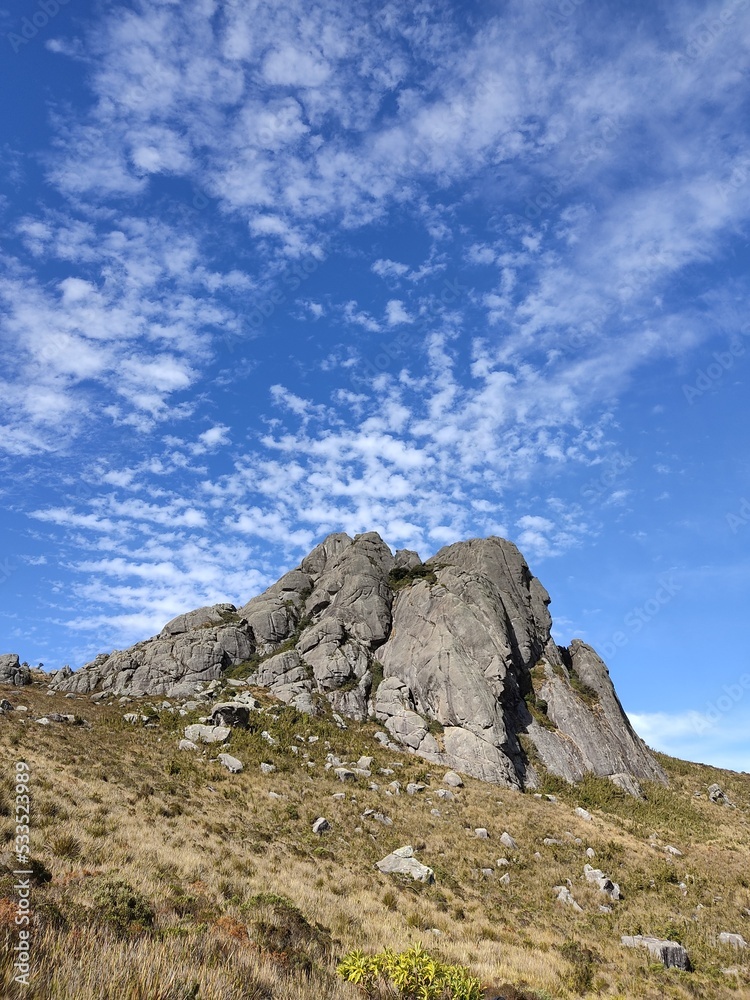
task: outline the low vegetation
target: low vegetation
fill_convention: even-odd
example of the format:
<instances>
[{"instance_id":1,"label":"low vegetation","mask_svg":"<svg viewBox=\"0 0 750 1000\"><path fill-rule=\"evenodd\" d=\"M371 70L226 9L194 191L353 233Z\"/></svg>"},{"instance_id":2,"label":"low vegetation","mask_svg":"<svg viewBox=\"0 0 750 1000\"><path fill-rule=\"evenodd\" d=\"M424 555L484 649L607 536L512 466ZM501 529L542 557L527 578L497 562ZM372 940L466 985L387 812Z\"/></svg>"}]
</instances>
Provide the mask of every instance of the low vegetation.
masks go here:
<instances>
[{"instance_id":1,"label":"low vegetation","mask_svg":"<svg viewBox=\"0 0 750 1000\"><path fill-rule=\"evenodd\" d=\"M164 710L161 697L118 706L50 695L39 684L0 693L29 710L0 716L0 744L6 765L0 795L0 997L29 1000L356 1000L368 995L395 1000L403 986L391 973L406 964L414 997L473 998L477 982L492 996L530 1000L564 1000L584 996L639 1000L750 996L750 955L718 942L722 930L750 937L750 777L658 756L670 777L670 788L646 783L641 800L626 795L605 779L588 778L575 788L542 773L540 791L522 794L466 778L452 802L439 797L444 769L377 744L374 724L338 726L332 716L310 717L273 702L265 691L250 689L264 706L260 724L232 734L227 750L244 763L243 773L231 774L218 763L215 745L193 753L176 747L184 726L199 717ZM14 869L13 763L26 760L31 773L32 975L29 989L14 983L13 948L18 936ZM695 969L684 974L654 965L647 952L622 948L619 936L643 933L683 942ZM436 874L432 886L380 873L374 863L406 843ZM612 903L582 875L586 862L600 868L622 887L623 900ZM327 755L350 763L371 755L371 776L340 782ZM39 725L36 719L51 712L76 713L83 723ZM717 781L736 809L710 803L705 790ZM581 912L558 902L554 888L568 881ZM127 711L147 716L148 724L132 725L122 719ZM322 815L331 829L316 835L311 826ZM424 783L423 793L405 795L407 782ZM510 849L499 842L506 830L519 846ZM574 812L579 805L594 815L588 823ZM357 961L366 970L360 983L352 977ZM402 785L402 794L387 794L394 779ZM262 774L261 762L276 769Z\"/></svg>"}]
</instances>

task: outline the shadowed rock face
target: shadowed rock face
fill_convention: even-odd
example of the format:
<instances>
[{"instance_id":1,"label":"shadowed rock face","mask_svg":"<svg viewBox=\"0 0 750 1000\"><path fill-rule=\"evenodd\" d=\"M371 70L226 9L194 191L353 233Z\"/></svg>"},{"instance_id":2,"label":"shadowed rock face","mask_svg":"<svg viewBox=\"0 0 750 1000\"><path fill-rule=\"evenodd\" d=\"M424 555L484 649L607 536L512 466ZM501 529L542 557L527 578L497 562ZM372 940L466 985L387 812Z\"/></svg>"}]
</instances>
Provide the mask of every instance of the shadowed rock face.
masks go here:
<instances>
[{"instance_id":1,"label":"shadowed rock face","mask_svg":"<svg viewBox=\"0 0 750 1000\"><path fill-rule=\"evenodd\" d=\"M528 754L539 759L550 772L574 782L588 772L609 776L632 794L638 794L638 779L667 780L625 717L604 664L591 648L575 639L569 649L559 649L552 639L548 595L513 544L500 538L476 539L445 547L424 565L415 553L404 550L393 554L377 534L330 535L298 567L241 608L223 604L182 615L166 625L159 636L126 650L100 656L72 675L52 681L59 689L86 692L102 689L117 694L188 695L237 664L251 660L251 681L304 711L319 711L326 701L338 712L362 720L374 715L398 743L429 760L476 777L517 788L534 787L538 776Z\"/></svg>"}]
</instances>

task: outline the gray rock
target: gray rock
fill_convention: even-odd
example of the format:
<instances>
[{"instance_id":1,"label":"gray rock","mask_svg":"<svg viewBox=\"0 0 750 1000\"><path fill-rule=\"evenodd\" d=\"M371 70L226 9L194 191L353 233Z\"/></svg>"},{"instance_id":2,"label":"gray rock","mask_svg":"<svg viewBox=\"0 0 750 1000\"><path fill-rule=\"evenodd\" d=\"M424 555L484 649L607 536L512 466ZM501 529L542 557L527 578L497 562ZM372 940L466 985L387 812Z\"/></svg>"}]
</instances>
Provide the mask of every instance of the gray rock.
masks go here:
<instances>
[{"instance_id":1,"label":"gray rock","mask_svg":"<svg viewBox=\"0 0 750 1000\"><path fill-rule=\"evenodd\" d=\"M341 781L356 781L357 777L356 773L354 771L344 767L337 767L334 771L337 778Z\"/></svg>"},{"instance_id":2,"label":"gray rock","mask_svg":"<svg viewBox=\"0 0 750 1000\"><path fill-rule=\"evenodd\" d=\"M654 959L662 962L665 967L673 967L685 971L691 971L691 965L688 954L684 947L677 942L661 940L654 937L639 935L635 936L622 936L621 943L626 947L633 948L646 947Z\"/></svg>"},{"instance_id":3,"label":"gray rock","mask_svg":"<svg viewBox=\"0 0 750 1000\"><path fill-rule=\"evenodd\" d=\"M479 839L489 839L489 834L487 828L476 828L474 831L475 836Z\"/></svg>"},{"instance_id":4,"label":"gray rock","mask_svg":"<svg viewBox=\"0 0 750 1000\"><path fill-rule=\"evenodd\" d=\"M243 769L243 765L237 758L226 753L219 753L218 758L219 762L232 773L240 773Z\"/></svg>"},{"instance_id":5,"label":"gray rock","mask_svg":"<svg viewBox=\"0 0 750 1000\"><path fill-rule=\"evenodd\" d=\"M682 857L684 853L677 848L671 845L667 845L664 849L666 853L676 857Z\"/></svg>"},{"instance_id":6,"label":"gray rock","mask_svg":"<svg viewBox=\"0 0 750 1000\"><path fill-rule=\"evenodd\" d=\"M464 786L464 783L460 775L454 771L449 771L443 776L442 783L454 788L459 788Z\"/></svg>"},{"instance_id":7,"label":"gray rock","mask_svg":"<svg viewBox=\"0 0 750 1000\"><path fill-rule=\"evenodd\" d=\"M418 794L424 791L426 787L423 783L409 782L406 787L406 793L411 796Z\"/></svg>"},{"instance_id":8,"label":"gray rock","mask_svg":"<svg viewBox=\"0 0 750 1000\"><path fill-rule=\"evenodd\" d=\"M30 668L26 665L21 665L18 654L13 653L9 654L0 655L0 684L11 685L18 687L26 685L31 683L31 673Z\"/></svg>"},{"instance_id":9,"label":"gray rock","mask_svg":"<svg viewBox=\"0 0 750 1000\"><path fill-rule=\"evenodd\" d=\"M314 822L312 826L312 832L316 834L320 835L324 832L330 830L330 825L328 821L323 817L318 817Z\"/></svg>"},{"instance_id":10,"label":"gray rock","mask_svg":"<svg viewBox=\"0 0 750 1000\"><path fill-rule=\"evenodd\" d=\"M518 850L518 845L514 838L505 830L500 837L500 842L511 850Z\"/></svg>"},{"instance_id":11,"label":"gray rock","mask_svg":"<svg viewBox=\"0 0 750 1000\"><path fill-rule=\"evenodd\" d=\"M499 883L506 886L510 884L511 878L509 873L505 873L498 879Z\"/></svg>"},{"instance_id":12,"label":"gray rock","mask_svg":"<svg viewBox=\"0 0 750 1000\"><path fill-rule=\"evenodd\" d=\"M184 729L184 738L195 743L204 743L208 744L225 742L229 738L231 730L227 727L219 726L212 726L200 724L191 724Z\"/></svg>"},{"instance_id":13,"label":"gray rock","mask_svg":"<svg viewBox=\"0 0 750 1000\"><path fill-rule=\"evenodd\" d=\"M747 947L747 943L741 935L735 933L721 932L719 935L719 943L723 945L728 945L739 949L743 949Z\"/></svg>"},{"instance_id":14,"label":"gray rock","mask_svg":"<svg viewBox=\"0 0 750 1000\"><path fill-rule=\"evenodd\" d=\"M199 748L196 743L190 740L186 739L179 740L178 749L185 751L197 751Z\"/></svg>"},{"instance_id":15,"label":"gray rock","mask_svg":"<svg viewBox=\"0 0 750 1000\"><path fill-rule=\"evenodd\" d=\"M456 797L449 789L442 789L442 788L435 791L436 796L444 801L450 802L455 801Z\"/></svg>"},{"instance_id":16,"label":"gray rock","mask_svg":"<svg viewBox=\"0 0 750 1000\"><path fill-rule=\"evenodd\" d=\"M618 774L612 774L608 776L610 781L618 787L630 795L636 798L644 798L643 793L640 785L637 779L631 774L626 774L620 773Z\"/></svg>"},{"instance_id":17,"label":"gray rock","mask_svg":"<svg viewBox=\"0 0 750 1000\"><path fill-rule=\"evenodd\" d=\"M708 787L708 796L711 802L728 806L729 807L734 808L734 806L727 797L719 785L716 783Z\"/></svg>"},{"instance_id":18,"label":"gray rock","mask_svg":"<svg viewBox=\"0 0 750 1000\"><path fill-rule=\"evenodd\" d=\"M414 880L430 884L434 882L434 873L432 869L419 862L414 856L414 852L412 846L405 846L396 850L375 864L378 870L385 874L401 874L410 876Z\"/></svg>"},{"instance_id":19,"label":"gray rock","mask_svg":"<svg viewBox=\"0 0 750 1000\"><path fill-rule=\"evenodd\" d=\"M570 890L567 886L557 886L553 888L557 895L557 901L572 908L578 912L583 912L581 907L574 898Z\"/></svg>"},{"instance_id":20,"label":"gray rock","mask_svg":"<svg viewBox=\"0 0 750 1000\"><path fill-rule=\"evenodd\" d=\"M584 867L584 873L586 880L597 885L600 891L608 895L614 900L618 900L622 899L622 894L619 885L606 876L601 870L595 869L587 863Z\"/></svg>"},{"instance_id":21,"label":"gray rock","mask_svg":"<svg viewBox=\"0 0 750 1000\"><path fill-rule=\"evenodd\" d=\"M496 860L496 865L499 867L505 867L509 866L510 862L505 858L503 857Z\"/></svg>"},{"instance_id":22,"label":"gray rock","mask_svg":"<svg viewBox=\"0 0 750 1000\"><path fill-rule=\"evenodd\" d=\"M592 848L590 847L586 849L586 856L592 859L596 856L596 851Z\"/></svg>"},{"instance_id":23,"label":"gray rock","mask_svg":"<svg viewBox=\"0 0 750 1000\"><path fill-rule=\"evenodd\" d=\"M6 699L2 699L0 702L0 712L7 713L15 710L12 703Z\"/></svg>"},{"instance_id":24,"label":"gray rock","mask_svg":"<svg viewBox=\"0 0 750 1000\"><path fill-rule=\"evenodd\" d=\"M214 705L209 718L209 724L215 726L223 726L243 728L248 728L250 717L250 710L248 706L237 702L228 702Z\"/></svg>"},{"instance_id":25,"label":"gray rock","mask_svg":"<svg viewBox=\"0 0 750 1000\"><path fill-rule=\"evenodd\" d=\"M276 767L274 764L267 762L261 762L260 767L261 773L266 774L270 774L276 772Z\"/></svg>"},{"instance_id":26,"label":"gray rock","mask_svg":"<svg viewBox=\"0 0 750 1000\"><path fill-rule=\"evenodd\" d=\"M319 712L324 698L340 721L346 716L363 720L374 714L387 730L375 737L384 747L408 750L439 766L518 789L535 787L537 775L518 739L525 732L547 770L572 782L589 772L608 777L632 794L639 794L638 779L666 781L664 773L627 722L604 664L592 649L575 639L569 649L558 648L551 636L548 595L513 544L500 538L475 539L446 547L427 563L428 576L413 576L395 590L393 570L413 570L421 565L418 554L403 550L394 556L379 536L371 532L353 538L341 533L328 536L291 572L239 609L224 603L175 617L153 638L125 650L102 654L74 673L60 673L51 680L54 690L107 697L153 695L209 698L231 667L254 658L258 665L246 682L267 688L278 699L310 714ZM541 726L530 714L524 698L533 686L537 697L546 701L550 726ZM242 726L245 712L215 705L212 721ZM382 671L382 681L374 691L374 675ZM362 775L371 768L357 764Z\"/></svg>"},{"instance_id":27,"label":"gray rock","mask_svg":"<svg viewBox=\"0 0 750 1000\"><path fill-rule=\"evenodd\" d=\"M587 822L591 822L593 818L591 813L581 807L577 807L575 810L576 815L580 818Z\"/></svg>"}]
</instances>

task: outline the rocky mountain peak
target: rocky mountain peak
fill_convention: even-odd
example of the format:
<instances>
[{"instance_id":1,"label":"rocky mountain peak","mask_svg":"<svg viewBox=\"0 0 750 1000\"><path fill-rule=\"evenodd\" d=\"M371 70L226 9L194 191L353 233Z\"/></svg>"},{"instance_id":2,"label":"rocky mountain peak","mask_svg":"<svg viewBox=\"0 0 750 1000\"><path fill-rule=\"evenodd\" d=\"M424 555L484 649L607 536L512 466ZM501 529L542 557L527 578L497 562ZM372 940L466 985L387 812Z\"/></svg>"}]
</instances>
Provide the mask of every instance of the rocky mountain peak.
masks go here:
<instances>
[{"instance_id":1,"label":"rocky mountain peak","mask_svg":"<svg viewBox=\"0 0 750 1000\"><path fill-rule=\"evenodd\" d=\"M639 779L666 780L662 770L630 726L614 690L606 666L591 648L579 640L559 649L551 637L550 597L513 543L501 538L472 539L446 546L425 563L409 549L393 553L376 532L351 537L342 533L329 535L293 570L239 609L224 603L177 616L155 637L123 651L101 656L72 674L56 677L52 685L62 690L132 695L188 696L232 671L305 712L335 711L360 721L375 717L386 729L380 737L432 761L480 778L521 789L537 785L540 766L572 782L589 772L608 776L635 795Z\"/></svg>"}]
</instances>

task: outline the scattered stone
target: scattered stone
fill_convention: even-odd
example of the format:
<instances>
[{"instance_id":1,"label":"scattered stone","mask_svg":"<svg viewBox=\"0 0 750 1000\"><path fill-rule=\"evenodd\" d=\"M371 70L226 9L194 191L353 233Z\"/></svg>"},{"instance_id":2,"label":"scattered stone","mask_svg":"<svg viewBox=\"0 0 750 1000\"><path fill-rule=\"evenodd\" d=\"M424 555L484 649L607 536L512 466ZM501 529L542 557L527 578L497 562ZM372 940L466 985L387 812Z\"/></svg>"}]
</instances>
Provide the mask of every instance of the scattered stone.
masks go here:
<instances>
[{"instance_id":1,"label":"scattered stone","mask_svg":"<svg viewBox=\"0 0 750 1000\"><path fill-rule=\"evenodd\" d=\"M36 720L38 724L45 726L50 725L50 721L47 717L43 717Z\"/></svg>"},{"instance_id":2,"label":"scattered stone","mask_svg":"<svg viewBox=\"0 0 750 1000\"><path fill-rule=\"evenodd\" d=\"M319 817L314 822L312 826L312 832L321 836L322 833L331 829L330 824L324 817Z\"/></svg>"},{"instance_id":3,"label":"scattered stone","mask_svg":"<svg viewBox=\"0 0 750 1000\"><path fill-rule=\"evenodd\" d=\"M386 826L393 826L393 820L382 812L375 811L371 809L366 809L362 815L362 819L370 819Z\"/></svg>"},{"instance_id":4,"label":"scattered stone","mask_svg":"<svg viewBox=\"0 0 750 1000\"><path fill-rule=\"evenodd\" d=\"M666 853L668 853L673 856L678 857L683 857L683 852L671 845L667 845L664 849Z\"/></svg>"},{"instance_id":5,"label":"scattered stone","mask_svg":"<svg viewBox=\"0 0 750 1000\"><path fill-rule=\"evenodd\" d=\"M278 741L267 731L263 730L261 734L262 738L271 745L276 745Z\"/></svg>"},{"instance_id":6,"label":"scattered stone","mask_svg":"<svg viewBox=\"0 0 750 1000\"><path fill-rule=\"evenodd\" d=\"M388 786L388 794L396 795L400 795L401 791L401 784L395 780L390 782Z\"/></svg>"},{"instance_id":7,"label":"scattered stone","mask_svg":"<svg viewBox=\"0 0 750 1000\"><path fill-rule=\"evenodd\" d=\"M719 784L715 783L708 787L708 796L710 800L716 804L722 804L734 808L734 806L726 796Z\"/></svg>"},{"instance_id":8,"label":"scattered stone","mask_svg":"<svg viewBox=\"0 0 750 1000\"><path fill-rule=\"evenodd\" d=\"M261 762L260 767L261 773L266 774L270 774L276 771L276 767L274 764L267 762Z\"/></svg>"},{"instance_id":9,"label":"scattered stone","mask_svg":"<svg viewBox=\"0 0 750 1000\"><path fill-rule=\"evenodd\" d=\"M506 858L502 857L496 860L496 865L499 867L504 867L509 866L510 862Z\"/></svg>"},{"instance_id":10,"label":"scattered stone","mask_svg":"<svg viewBox=\"0 0 750 1000\"><path fill-rule=\"evenodd\" d=\"M499 878L499 883L503 885L509 885L511 880L509 875L510 874L506 873Z\"/></svg>"},{"instance_id":11,"label":"scattered stone","mask_svg":"<svg viewBox=\"0 0 750 1000\"><path fill-rule=\"evenodd\" d=\"M221 753L218 757L219 762L231 772L234 773L240 773L243 769L243 764L236 758L226 753Z\"/></svg>"},{"instance_id":12,"label":"scattered stone","mask_svg":"<svg viewBox=\"0 0 750 1000\"><path fill-rule=\"evenodd\" d=\"M567 886L555 886L553 891L557 892L557 901L563 904L571 907L578 912L583 912L581 907L574 898Z\"/></svg>"},{"instance_id":13,"label":"scattered stone","mask_svg":"<svg viewBox=\"0 0 750 1000\"><path fill-rule=\"evenodd\" d=\"M379 871L386 874L402 874L411 876L414 880L430 884L434 882L434 873L432 869L420 863L414 856L414 849L410 846L404 846L388 855L375 864Z\"/></svg>"},{"instance_id":14,"label":"scattered stone","mask_svg":"<svg viewBox=\"0 0 750 1000\"><path fill-rule=\"evenodd\" d=\"M454 788L459 788L464 786L464 783L460 775L457 772L450 770L443 776L442 783Z\"/></svg>"},{"instance_id":15,"label":"scattered stone","mask_svg":"<svg viewBox=\"0 0 750 1000\"><path fill-rule=\"evenodd\" d=\"M558 800L557 796L551 794L547 794L545 797L549 802L553 803L553 804L558 802Z\"/></svg>"},{"instance_id":16,"label":"scattered stone","mask_svg":"<svg viewBox=\"0 0 750 1000\"><path fill-rule=\"evenodd\" d=\"M28 666L20 663L18 654L13 653L11 654L0 655L0 684L12 685L18 687L31 684L31 672Z\"/></svg>"},{"instance_id":17,"label":"scattered stone","mask_svg":"<svg viewBox=\"0 0 750 1000\"><path fill-rule=\"evenodd\" d=\"M340 781L356 781L356 776L355 772L345 767L336 767L334 773Z\"/></svg>"},{"instance_id":18,"label":"scattered stone","mask_svg":"<svg viewBox=\"0 0 750 1000\"><path fill-rule=\"evenodd\" d=\"M197 745L193 741L185 739L181 739L178 745L178 749L185 751L196 751L199 749Z\"/></svg>"},{"instance_id":19,"label":"scattered stone","mask_svg":"<svg viewBox=\"0 0 750 1000\"><path fill-rule=\"evenodd\" d=\"M495 873L493 868L481 868L479 873L485 877L493 877Z\"/></svg>"},{"instance_id":20,"label":"scattered stone","mask_svg":"<svg viewBox=\"0 0 750 1000\"><path fill-rule=\"evenodd\" d=\"M374 759L373 757L369 756L361 756L355 765L356 769L369 771L371 769Z\"/></svg>"},{"instance_id":21,"label":"scattered stone","mask_svg":"<svg viewBox=\"0 0 750 1000\"><path fill-rule=\"evenodd\" d=\"M0 712L7 712L14 711L14 707L11 702L6 699L2 699L0 702Z\"/></svg>"},{"instance_id":22,"label":"scattered stone","mask_svg":"<svg viewBox=\"0 0 750 1000\"><path fill-rule=\"evenodd\" d=\"M632 775L627 773L618 773L609 775L609 780L628 794L636 798L643 798L643 793L640 785L636 778Z\"/></svg>"},{"instance_id":23,"label":"scattered stone","mask_svg":"<svg viewBox=\"0 0 750 1000\"><path fill-rule=\"evenodd\" d=\"M602 903L599 907L599 912L604 913L612 913L614 909L610 906Z\"/></svg>"},{"instance_id":24,"label":"scattered stone","mask_svg":"<svg viewBox=\"0 0 750 1000\"><path fill-rule=\"evenodd\" d=\"M214 705L208 721L212 726L224 726L241 728L245 729L249 727L250 710L248 706L243 704L229 702Z\"/></svg>"},{"instance_id":25,"label":"scattered stone","mask_svg":"<svg viewBox=\"0 0 750 1000\"><path fill-rule=\"evenodd\" d=\"M719 935L719 940L720 944L732 946L739 949L743 949L747 947L747 943L741 935L735 933L721 932Z\"/></svg>"},{"instance_id":26,"label":"scattered stone","mask_svg":"<svg viewBox=\"0 0 750 1000\"><path fill-rule=\"evenodd\" d=\"M131 724L136 724L141 720L141 716L137 713L128 713L123 715L123 720Z\"/></svg>"},{"instance_id":27,"label":"scattered stone","mask_svg":"<svg viewBox=\"0 0 750 1000\"><path fill-rule=\"evenodd\" d=\"M596 856L596 851L592 848L590 847L586 849L586 856L592 859Z\"/></svg>"},{"instance_id":28,"label":"scattered stone","mask_svg":"<svg viewBox=\"0 0 750 1000\"><path fill-rule=\"evenodd\" d=\"M347 726L340 714L333 712L333 718L336 724L338 729L346 730Z\"/></svg>"},{"instance_id":29,"label":"scattered stone","mask_svg":"<svg viewBox=\"0 0 750 1000\"><path fill-rule=\"evenodd\" d=\"M601 891L605 893L615 900L623 899L619 885L607 877L601 870L595 869L587 863L584 867L584 875L587 880L597 885Z\"/></svg>"},{"instance_id":30,"label":"scattered stone","mask_svg":"<svg viewBox=\"0 0 750 1000\"><path fill-rule=\"evenodd\" d=\"M269 798L276 800L281 800L287 797L274 791L269 791L268 794Z\"/></svg>"},{"instance_id":31,"label":"scattered stone","mask_svg":"<svg viewBox=\"0 0 750 1000\"><path fill-rule=\"evenodd\" d=\"M543 843L546 846L563 845L563 842L554 838L548 838L544 838Z\"/></svg>"},{"instance_id":32,"label":"scattered stone","mask_svg":"<svg viewBox=\"0 0 750 1000\"><path fill-rule=\"evenodd\" d=\"M422 783L413 782L409 782L406 787L406 793L409 795L414 795L419 793L425 790L426 786Z\"/></svg>"},{"instance_id":33,"label":"scattered stone","mask_svg":"<svg viewBox=\"0 0 750 1000\"><path fill-rule=\"evenodd\" d=\"M448 789L443 789L441 788L436 790L436 794L438 798L444 801L449 802L455 801L455 795Z\"/></svg>"},{"instance_id":34,"label":"scattered stone","mask_svg":"<svg viewBox=\"0 0 750 1000\"><path fill-rule=\"evenodd\" d=\"M342 792L336 792L338 793L333 793L331 797L334 799L339 800L344 800L346 797L346 793Z\"/></svg>"},{"instance_id":35,"label":"scattered stone","mask_svg":"<svg viewBox=\"0 0 750 1000\"><path fill-rule=\"evenodd\" d=\"M28 706L22 705L18 705L15 710L19 712L20 712L24 713L28 711Z\"/></svg>"},{"instance_id":36,"label":"scattered stone","mask_svg":"<svg viewBox=\"0 0 750 1000\"><path fill-rule=\"evenodd\" d=\"M474 830L475 836L479 839L489 839L489 834L487 828L477 828Z\"/></svg>"},{"instance_id":37,"label":"scattered stone","mask_svg":"<svg viewBox=\"0 0 750 1000\"><path fill-rule=\"evenodd\" d=\"M207 744L224 742L229 738L231 730L227 727L221 726L212 726L200 724L193 724L186 727L184 731L185 738L196 743L207 743Z\"/></svg>"},{"instance_id":38,"label":"scattered stone","mask_svg":"<svg viewBox=\"0 0 750 1000\"><path fill-rule=\"evenodd\" d=\"M638 935L636 936L622 936L621 943L626 947L632 948L645 947L655 959L662 962L664 966L668 968L672 967L685 971L691 971L691 966L688 954L684 947L677 942L661 940L654 937Z\"/></svg>"},{"instance_id":39,"label":"scattered stone","mask_svg":"<svg viewBox=\"0 0 750 1000\"><path fill-rule=\"evenodd\" d=\"M589 822L593 820L592 814L582 807L578 807L574 810L577 816L585 821Z\"/></svg>"},{"instance_id":40,"label":"scattered stone","mask_svg":"<svg viewBox=\"0 0 750 1000\"><path fill-rule=\"evenodd\" d=\"M436 808L434 808L430 810L431 815L432 815L439 818L441 815L440 811Z\"/></svg>"},{"instance_id":41,"label":"scattered stone","mask_svg":"<svg viewBox=\"0 0 750 1000\"><path fill-rule=\"evenodd\" d=\"M511 850L518 850L518 845L514 838L505 830L500 837L500 842Z\"/></svg>"}]
</instances>

